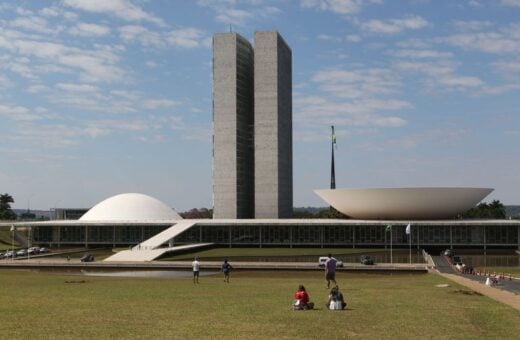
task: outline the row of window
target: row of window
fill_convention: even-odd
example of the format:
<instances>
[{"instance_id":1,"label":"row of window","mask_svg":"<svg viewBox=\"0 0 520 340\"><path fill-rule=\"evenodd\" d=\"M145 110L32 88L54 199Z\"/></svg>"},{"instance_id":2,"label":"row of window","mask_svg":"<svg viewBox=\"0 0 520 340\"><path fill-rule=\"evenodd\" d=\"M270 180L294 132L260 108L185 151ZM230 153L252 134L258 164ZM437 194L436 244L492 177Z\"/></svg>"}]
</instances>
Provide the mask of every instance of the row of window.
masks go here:
<instances>
[{"instance_id":1,"label":"row of window","mask_svg":"<svg viewBox=\"0 0 520 340\"><path fill-rule=\"evenodd\" d=\"M339 245L363 244L370 245L387 245L391 242L396 245L417 244L505 244L518 244L518 226L454 226L450 227L440 226L414 226L409 239L404 226L393 226L392 231L386 231L386 226L327 226L305 225L282 226L270 225L204 225L193 227L174 238L174 243L203 243L234 244L262 244L285 245L297 244L320 245L324 244ZM143 241L164 230L168 226L119 226L115 227L99 226L63 226L59 227L33 227L33 241L45 243L100 243L135 244Z\"/></svg>"}]
</instances>

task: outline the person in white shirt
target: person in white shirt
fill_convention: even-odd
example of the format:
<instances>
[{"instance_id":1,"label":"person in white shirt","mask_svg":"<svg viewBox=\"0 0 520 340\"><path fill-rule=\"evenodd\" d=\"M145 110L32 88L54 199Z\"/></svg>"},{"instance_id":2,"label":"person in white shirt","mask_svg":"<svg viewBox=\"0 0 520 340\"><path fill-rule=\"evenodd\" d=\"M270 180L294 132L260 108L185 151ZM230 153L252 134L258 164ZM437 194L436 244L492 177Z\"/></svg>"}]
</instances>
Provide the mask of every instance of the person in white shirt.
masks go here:
<instances>
[{"instance_id":1,"label":"person in white shirt","mask_svg":"<svg viewBox=\"0 0 520 340\"><path fill-rule=\"evenodd\" d=\"M194 284L198 284L199 282L199 276L200 264L197 257L195 257L193 263L192 261L193 275L193 282Z\"/></svg>"}]
</instances>

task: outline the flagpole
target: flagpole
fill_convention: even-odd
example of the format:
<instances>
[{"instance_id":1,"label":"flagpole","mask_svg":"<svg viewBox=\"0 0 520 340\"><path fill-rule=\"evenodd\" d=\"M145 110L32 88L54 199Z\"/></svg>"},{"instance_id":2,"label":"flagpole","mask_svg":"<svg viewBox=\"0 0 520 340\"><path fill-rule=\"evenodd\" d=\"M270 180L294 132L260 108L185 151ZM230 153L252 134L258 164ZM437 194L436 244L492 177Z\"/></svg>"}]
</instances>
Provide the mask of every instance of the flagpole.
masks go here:
<instances>
[{"instance_id":1,"label":"flagpole","mask_svg":"<svg viewBox=\"0 0 520 340\"><path fill-rule=\"evenodd\" d=\"M409 261L410 265L412 263L411 258L411 241L412 235L411 228L410 226L410 231L408 235L409 239Z\"/></svg>"},{"instance_id":2,"label":"flagpole","mask_svg":"<svg viewBox=\"0 0 520 340\"><path fill-rule=\"evenodd\" d=\"M390 241L391 245L391 264L393 264L393 258L392 243L392 237L393 239L392 235L393 231L392 233L392 228L390 228L391 236L390 240L391 242Z\"/></svg>"},{"instance_id":3,"label":"flagpole","mask_svg":"<svg viewBox=\"0 0 520 340\"><path fill-rule=\"evenodd\" d=\"M331 126L332 133L331 144L331 176L330 189L334 189L336 188L335 177L335 166L334 153L335 137L334 126Z\"/></svg>"},{"instance_id":4,"label":"flagpole","mask_svg":"<svg viewBox=\"0 0 520 340\"><path fill-rule=\"evenodd\" d=\"M14 261L14 226L13 224L11 228L12 238L12 247L11 260Z\"/></svg>"}]
</instances>

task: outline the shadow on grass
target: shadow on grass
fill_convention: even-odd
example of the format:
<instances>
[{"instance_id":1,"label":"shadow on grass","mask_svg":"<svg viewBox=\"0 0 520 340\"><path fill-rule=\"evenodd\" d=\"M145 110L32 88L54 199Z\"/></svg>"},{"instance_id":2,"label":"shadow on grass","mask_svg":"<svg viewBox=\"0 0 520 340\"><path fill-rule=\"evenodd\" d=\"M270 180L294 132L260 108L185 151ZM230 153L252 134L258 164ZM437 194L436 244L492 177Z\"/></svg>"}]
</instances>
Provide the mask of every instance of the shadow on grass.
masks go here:
<instances>
[{"instance_id":1,"label":"shadow on grass","mask_svg":"<svg viewBox=\"0 0 520 340\"><path fill-rule=\"evenodd\" d=\"M456 294L460 294L474 296L482 296L484 295L480 293L475 291L469 290L465 290L459 289L452 292L452 293Z\"/></svg>"}]
</instances>

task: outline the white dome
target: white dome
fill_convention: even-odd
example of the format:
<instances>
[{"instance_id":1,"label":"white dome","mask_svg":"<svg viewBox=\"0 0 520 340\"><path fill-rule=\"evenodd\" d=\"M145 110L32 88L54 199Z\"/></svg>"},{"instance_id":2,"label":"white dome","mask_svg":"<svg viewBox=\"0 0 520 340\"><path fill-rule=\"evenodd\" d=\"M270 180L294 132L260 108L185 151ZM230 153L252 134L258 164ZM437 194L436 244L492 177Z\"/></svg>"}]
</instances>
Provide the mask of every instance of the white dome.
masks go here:
<instances>
[{"instance_id":1,"label":"white dome","mask_svg":"<svg viewBox=\"0 0 520 340\"><path fill-rule=\"evenodd\" d=\"M97 204L81 217L80 220L85 221L147 221L170 220L181 220L182 218L171 208L164 203L152 197L143 194L135 193L125 193L110 197Z\"/></svg>"}]
</instances>

